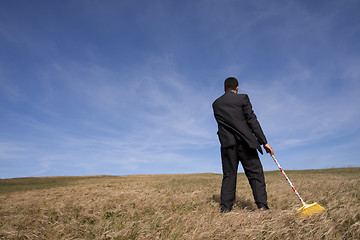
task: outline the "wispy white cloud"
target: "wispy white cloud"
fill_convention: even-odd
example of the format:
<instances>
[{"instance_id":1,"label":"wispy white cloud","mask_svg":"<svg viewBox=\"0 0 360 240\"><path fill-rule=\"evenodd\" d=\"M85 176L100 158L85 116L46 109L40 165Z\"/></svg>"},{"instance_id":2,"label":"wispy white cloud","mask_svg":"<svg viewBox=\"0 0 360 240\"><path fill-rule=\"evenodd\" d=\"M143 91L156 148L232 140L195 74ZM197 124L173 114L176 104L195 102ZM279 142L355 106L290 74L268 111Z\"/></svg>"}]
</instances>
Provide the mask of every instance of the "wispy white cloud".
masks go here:
<instances>
[{"instance_id":1,"label":"wispy white cloud","mask_svg":"<svg viewBox=\"0 0 360 240\"><path fill-rule=\"evenodd\" d=\"M359 111L354 107L353 103L360 102L360 88L359 83L354 81L347 73L351 72L356 75L356 71L352 72L354 66L350 65L343 70L343 75L348 76L341 79L336 79L336 81L341 81L341 86L346 86L345 90L323 90L323 85L329 80L325 79L321 79L321 74L316 73L314 69L305 66L293 68L291 72L282 75L280 79L269 79L269 83L260 89L258 85L254 85L247 83L243 84L244 89L252 94L255 108L259 114L259 118L272 140L281 148L285 148L314 143L314 141L320 141L329 137L346 134L359 128L358 123L360 116Z\"/></svg>"},{"instance_id":2,"label":"wispy white cloud","mask_svg":"<svg viewBox=\"0 0 360 240\"><path fill-rule=\"evenodd\" d=\"M48 118L53 119L60 118L64 119L64 124L54 125L53 121L47 122L37 116L29 116L21 113L14 115L18 123L38 133L38 136L33 136L34 144L28 147L27 152L34 152L41 148L43 153L36 156L40 169L34 174L44 174L57 162L73 158L75 162L67 162L75 165L81 162L90 166L99 161L119 165L123 170L139 168L142 163L161 162L167 163L174 162L182 163L194 161L200 157L189 157L187 152L214 146L217 150L216 126L212 114L211 105L212 101L204 90L194 89L186 78L178 73L169 59L165 58L152 58L141 68L130 70L126 77L114 71L98 66L79 63L63 64L57 63L46 67L39 74L43 79L50 82L45 84L43 96L43 100L33 103ZM91 113L80 114L75 119L72 115L68 121L63 105L59 105L63 98L75 100L70 101L74 108L79 110L85 106ZM43 151L50 146L57 146L49 151Z\"/></svg>"},{"instance_id":3,"label":"wispy white cloud","mask_svg":"<svg viewBox=\"0 0 360 240\"><path fill-rule=\"evenodd\" d=\"M4 159L13 160L19 158L21 158L22 155L25 150L25 148L18 145L10 142L6 142L2 141L1 143L0 141L0 159L6 160Z\"/></svg>"}]
</instances>

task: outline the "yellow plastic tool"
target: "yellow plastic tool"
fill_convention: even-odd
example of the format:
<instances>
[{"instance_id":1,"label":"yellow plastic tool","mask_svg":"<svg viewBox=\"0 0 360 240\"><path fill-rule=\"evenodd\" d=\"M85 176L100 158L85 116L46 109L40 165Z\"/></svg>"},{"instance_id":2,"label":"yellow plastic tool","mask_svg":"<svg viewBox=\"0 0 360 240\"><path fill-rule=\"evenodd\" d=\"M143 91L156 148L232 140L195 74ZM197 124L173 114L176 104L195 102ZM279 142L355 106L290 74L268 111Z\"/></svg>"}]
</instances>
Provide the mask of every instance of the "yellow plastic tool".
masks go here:
<instances>
[{"instance_id":1,"label":"yellow plastic tool","mask_svg":"<svg viewBox=\"0 0 360 240\"><path fill-rule=\"evenodd\" d=\"M315 215L320 214L325 211L325 208L321 206L317 203L316 202L312 204L306 204L303 200L300 195L295 188L288 177L285 172L280 165L276 159L274 155L271 156L283 174L295 193L301 202L303 206L301 208L297 209L297 213L302 217L309 217Z\"/></svg>"},{"instance_id":2,"label":"yellow plastic tool","mask_svg":"<svg viewBox=\"0 0 360 240\"><path fill-rule=\"evenodd\" d=\"M308 217L319 214L325 211L325 208L321 206L317 203L316 202L312 204L307 204L304 202L303 201L303 206L301 208L297 209L297 212L300 216L305 218Z\"/></svg>"}]
</instances>

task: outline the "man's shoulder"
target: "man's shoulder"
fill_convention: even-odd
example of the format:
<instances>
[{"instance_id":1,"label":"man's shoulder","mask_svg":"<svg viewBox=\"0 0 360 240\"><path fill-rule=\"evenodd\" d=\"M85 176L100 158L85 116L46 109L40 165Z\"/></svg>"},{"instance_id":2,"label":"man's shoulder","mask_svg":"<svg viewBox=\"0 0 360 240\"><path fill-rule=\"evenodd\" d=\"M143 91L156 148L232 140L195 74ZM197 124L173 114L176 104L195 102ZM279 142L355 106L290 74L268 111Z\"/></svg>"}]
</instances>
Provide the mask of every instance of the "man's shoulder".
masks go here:
<instances>
[{"instance_id":1,"label":"man's shoulder","mask_svg":"<svg viewBox=\"0 0 360 240\"><path fill-rule=\"evenodd\" d=\"M239 98L241 97L242 98L248 98L248 95L244 93L240 94L236 94L240 97Z\"/></svg>"},{"instance_id":2,"label":"man's shoulder","mask_svg":"<svg viewBox=\"0 0 360 240\"><path fill-rule=\"evenodd\" d=\"M226 93L216 99L213 103L213 105L220 102L225 101L227 101L233 99L239 100L242 99L248 99L248 95L246 94L244 94Z\"/></svg>"},{"instance_id":3,"label":"man's shoulder","mask_svg":"<svg viewBox=\"0 0 360 240\"><path fill-rule=\"evenodd\" d=\"M225 95L224 93L223 95L222 95L215 100L212 105L214 105L212 106L216 105L216 103L220 102L222 98L223 99Z\"/></svg>"},{"instance_id":4,"label":"man's shoulder","mask_svg":"<svg viewBox=\"0 0 360 240\"><path fill-rule=\"evenodd\" d=\"M230 94L226 96L229 97L231 99L235 99L236 101L240 101L248 99L248 95L243 93L239 94Z\"/></svg>"},{"instance_id":5,"label":"man's shoulder","mask_svg":"<svg viewBox=\"0 0 360 240\"><path fill-rule=\"evenodd\" d=\"M248 94L242 93L244 94L237 94L237 100L242 102L246 102L245 103L249 101L249 99Z\"/></svg>"},{"instance_id":6,"label":"man's shoulder","mask_svg":"<svg viewBox=\"0 0 360 240\"><path fill-rule=\"evenodd\" d=\"M222 102L226 102L231 101L231 102L235 100L236 101L249 101L249 99L248 95L244 93L240 94L231 93L226 93L216 99L213 103L212 105L221 104Z\"/></svg>"}]
</instances>

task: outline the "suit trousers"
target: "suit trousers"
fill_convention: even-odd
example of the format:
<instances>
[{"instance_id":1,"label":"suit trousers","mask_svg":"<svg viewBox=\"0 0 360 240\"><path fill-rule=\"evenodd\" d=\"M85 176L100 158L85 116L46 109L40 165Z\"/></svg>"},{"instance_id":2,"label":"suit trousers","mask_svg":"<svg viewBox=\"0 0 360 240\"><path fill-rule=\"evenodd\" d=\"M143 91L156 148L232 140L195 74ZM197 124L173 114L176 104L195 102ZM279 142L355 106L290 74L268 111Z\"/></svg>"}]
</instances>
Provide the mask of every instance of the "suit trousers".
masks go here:
<instances>
[{"instance_id":1,"label":"suit trousers","mask_svg":"<svg viewBox=\"0 0 360 240\"><path fill-rule=\"evenodd\" d=\"M223 177L221 189L221 211L231 211L235 201L236 191L237 174L239 162L240 161L243 167L246 176L248 180L252 190L255 202L259 208L263 203L267 208L267 197L265 181L262 165L261 163L256 149L249 148L246 143L242 142L238 142L237 144L226 148L221 148L221 153L223 173Z\"/></svg>"}]
</instances>

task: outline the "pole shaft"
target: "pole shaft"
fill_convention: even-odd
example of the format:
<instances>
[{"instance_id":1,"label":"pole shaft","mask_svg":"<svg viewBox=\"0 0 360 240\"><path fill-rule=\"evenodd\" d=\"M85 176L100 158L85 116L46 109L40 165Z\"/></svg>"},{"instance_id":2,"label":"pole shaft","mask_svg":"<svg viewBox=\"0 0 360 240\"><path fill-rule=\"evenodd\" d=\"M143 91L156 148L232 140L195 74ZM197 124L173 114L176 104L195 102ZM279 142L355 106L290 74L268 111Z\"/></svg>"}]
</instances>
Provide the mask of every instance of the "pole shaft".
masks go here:
<instances>
[{"instance_id":1,"label":"pole shaft","mask_svg":"<svg viewBox=\"0 0 360 240\"><path fill-rule=\"evenodd\" d=\"M285 172L280 165L276 159L274 155L272 155L272 157L275 162L282 173L287 181L290 185L293 190L300 201L304 206L305 204L305 203L298 192L297 191L288 177Z\"/></svg>"}]
</instances>

